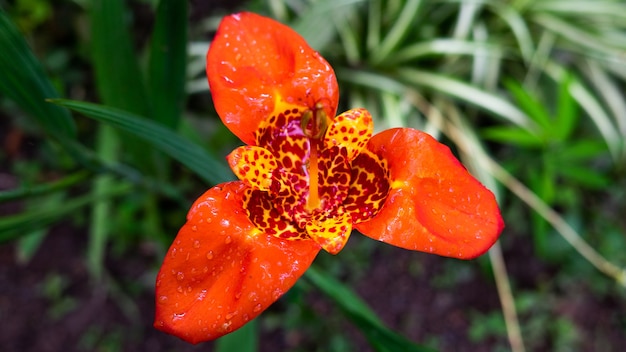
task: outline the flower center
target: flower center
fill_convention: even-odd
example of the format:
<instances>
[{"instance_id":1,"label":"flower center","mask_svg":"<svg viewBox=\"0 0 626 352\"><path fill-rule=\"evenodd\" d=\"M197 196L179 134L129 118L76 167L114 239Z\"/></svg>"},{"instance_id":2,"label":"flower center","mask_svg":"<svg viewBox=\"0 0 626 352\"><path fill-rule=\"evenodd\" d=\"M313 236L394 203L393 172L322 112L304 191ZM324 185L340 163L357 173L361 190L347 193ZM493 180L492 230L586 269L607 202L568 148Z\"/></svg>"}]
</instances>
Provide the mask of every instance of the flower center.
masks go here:
<instances>
[{"instance_id":1,"label":"flower center","mask_svg":"<svg viewBox=\"0 0 626 352\"><path fill-rule=\"evenodd\" d=\"M352 224L369 219L377 213L387 194L389 186L386 164L372 153L364 148L372 134L372 119L365 109L351 110L331 119L319 103L311 108L293 105L278 101L274 112L267 120L262 122L256 136L256 146L245 146L237 149L227 157L231 167L240 179L252 186L244 199L244 206L252 222L263 231L285 239L299 239L310 238L316 241L329 253L337 253L344 245L352 229Z\"/></svg>"},{"instance_id":2,"label":"flower center","mask_svg":"<svg viewBox=\"0 0 626 352\"><path fill-rule=\"evenodd\" d=\"M309 140L309 160L307 165L309 178L309 190L307 199L306 210L311 213L320 208L321 203L319 195L319 173L320 173L318 157L318 152L322 147L321 142L325 134L329 124L329 119L321 104L316 104L313 110L308 110L303 113L301 120L301 127L304 134Z\"/></svg>"}]
</instances>

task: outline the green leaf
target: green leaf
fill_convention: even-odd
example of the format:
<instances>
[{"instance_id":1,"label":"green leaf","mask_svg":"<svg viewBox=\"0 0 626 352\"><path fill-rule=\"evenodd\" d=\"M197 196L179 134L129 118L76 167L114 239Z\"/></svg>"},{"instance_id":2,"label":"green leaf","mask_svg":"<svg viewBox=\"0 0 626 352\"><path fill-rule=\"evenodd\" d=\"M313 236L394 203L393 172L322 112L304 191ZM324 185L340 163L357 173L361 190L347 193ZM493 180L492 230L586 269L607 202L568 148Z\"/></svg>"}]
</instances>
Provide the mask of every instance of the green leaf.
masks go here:
<instances>
[{"instance_id":1,"label":"green leaf","mask_svg":"<svg viewBox=\"0 0 626 352\"><path fill-rule=\"evenodd\" d=\"M540 101L536 97L532 95L516 81L512 80L507 80L504 85L512 95L522 110L524 110L528 115L531 118L545 131L550 131L552 128L550 114Z\"/></svg>"},{"instance_id":2,"label":"green leaf","mask_svg":"<svg viewBox=\"0 0 626 352\"><path fill-rule=\"evenodd\" d=\"M567 165L558 169L559 174L570 181L589 188L598 189L606 188L611 183L611 179L597 171L585 166L571 165Z\"/></svg>"},{"instance_id":3,"label":"green leaf","mask_svg":"<svg viewBox=\"0 0 626 352\"><path fill-rule=\"evenodd\" d=\"M100 196L108 193L115 187L116 181L111 174L99 174L93 181L91 191L98 200L94 202L91 211L89 230L89 239L87 249L87 266L92 276L97 279L101 279L103 271L106 246L108 238L112 231L113 204L110 199ZM101 160L105 163L112 163L116 161L117 148L119 144L116 131L110 126L101 125L97 132L96 139L96 147Z\"/></svg>"},{"instance_id":4,"label":"green leaf","mask_svg":"<svg viewBox=\"0 0 626 352\"><path fill-rule=\"evenodd\" d=\"M105 105L114 107L144 116L150 116L151 109L148 101L143 79L128 26L128 11L123 0L92 0L90 14L91 18L92 56L96 77L95 83L101 99ZM118 145L101 144L97 152L102 154L102 149L124 150L126 157L138 168L146 173L156 173L158 161L151 152L148 145L127 136L123 136L119 139L110 138L104 141ZM110 155L109 160L117 159L118 155Z\"/></svg>"},{"instance_id":5,"label":"green leaf","mask_svg":"<svg viewBox=\"0 0 626 352\"><path fill-rule=\"evenodd\" d=\"M249 322L239 329L216 340L215 347L215 352L229 352L233 351L242 352L254 352L258 350L258 326L257 319L256 319Z\"/></svg>"},{"instance_id":6,"label":"green leaf","mask_svg":"<svg viewBox=\"0 0 626 352\"><path fill-rule=\"evenodd\" d=\"M170 128L176 128L183 108L185 97L185 86L187 55L188 10L187 1L173 0L161 0L157 9L155 25L151 39L148 84L150 99L154 109L154 120Z\"/></svg>"},{"instance_id":7,"label":"green leaf","mask_svg":"<svg viewBox=\"0 0 626 352\"><path fill-rule=\"evenodd\" d=\"M468 103L492 112L517 125L530 130L536 129L536 124L525 113L509 102L497 95L493 93L482 90L466 82L440 74L433 73L408 67L404 67L396 70L392 77L417 87L427 87L435 90L447 95L452 96L465 101ZM370 84L376 84L375 81Z\"/></svg>"},{"instance_id":8,"label":"green leaf","mask_svg":"<svg viewBox=\"0 0 626 352\"><path fill-rule=\"evenodd\" d=\"M107 105L126 110L136 114L147 115L150 110L144 85L127 22L128 13L123 0L92 0L90 14L91 18L92 50L96 79L96 85L102 101Z\"/></svg>"},{"instance_id":9,"label":"green leaf","mask_svg":"<svg viewBox=\"0 0 626 352\"><path fill-rule=\"evenodd\" d=\"M494 127L486 128L482 130L482 136L487 139L502 143L527 148L542 148L545 144L543 140L534 134L533 134L527 130L517 127L509 126L496 126Z\"/></svg>"},{"instance_id":10,"label":"green leaf","mask_svg":"<svg viewBox=\"0 0 626 352\"><path fill-rule=\"evenodd\" d=\"M0 243L12 240L30 232L47 226L69 215L76 213L79 209L92 203L100 199L117 196L127 193L130 189L127 184L113 188L109 194L96 196L92 193L84 196L76 197L67 200L57 206L36 208L29 211L9 216L0 217Z\"/></svg>"},{"instance_id":11,"label":"green leaf","mask_svg":"<svg viewBox=\"0 0 626 352\"><path fill-rule=\"evenodd\" d=\"M128 112L113 108L90 103L59 99L52 102L83 114L96 120L110 124L143 139L186 166L207 182L213 184L224 182L232 178L232 172L226 167L224 163L219 161L198 145L189 142L171 130L161 125Z\"/></svg>"},{"instance_id":12,"label":"green leaf","mask_svg":"<svg viewBox=\"0 0 626 352\"><path fill-rule=\"evenodd\" d=\"M572 75L565 74L562 78L563 78L559 83L559 88L557 102L557 107L555 115L554 126L553 133L558 140L563 141L569 138L577 125L579 114L579 106L570 93L570 87L572 80Z\"/></svg>"},{"instance_id":13,"label":"green leaf","mask_svg":"<svg viewBox=\"0 0 626 352\"><path fill-rule=\"evenodd\" d=\"M602 141L594 139L577 139L577 140L570 142L567 147L559 152L559 160L580 161L592 159L608 152L607 144Z\"/></svg>"},{"instance_id":14,"label":"green leaf","mask_svg":"<svg viewBox=\"0 0 626 352\"><path fill-rule=\"evenodd\" d=\"M16 244L16 256L18 261L22 264L28 263L33 257L37 252L46 236L48 229L40 228L28 232L22 235L18 240Z\"/></svg>"},{"instance_id":15,"label":"green leaf","mask_svg":"<svg viewBox=\"0 0 626 352\"><path fill-rule=\"evenodd\" d=\"M81 170L80 172L74 173L57 180L47 183L43 183L31 186L24 186L20 188L0 191L0 203L39 195L44 195L53 192L66 189L86 180L90 173Z\"/></svg>"},{"instance_id":16,"label":"green leaf","mask_svg":"<svg viewBox=\"0 0 626 352\"><path fill-rule=\"evenodd\" d=\"M365 2L364 0L321 0L316 1L291 23L290 27L303 36L309 45L316 50L320 51L333 41L337 34L337 29L333 26L329 20L319 20L331 17L337 19L349 17L351 13L355 13L361 4Z\"/></svg>"},{"instance_id":17,"label":"green leaf","mask_svg":"<svg viewBox=\"0 0 626 352\"><path fill-rule=\"evenodd\" d=\"M402 336L387 328L384 324L368 306L348 287L323 272L312 265L305 273L305 277L315 285L320 290L334 301L345 314L363 333L369 342L376 351L394 351L415 352L434 351L431 349L414 343Z\"/></svg>"},{"instance_id":18,"label":"green leaf","mask_svg":"<svg viewBox=\"0 0 626 352\"><path fill-rule=\"evenodd\" d=\"M58 98L59 96L40 64L31 51L23 37L4 11L0 8L0 93L12 100L33 118L43 128L45 132L61 139L65 138L72 139L76 137L76 127L68 111L58 106L47 104L44 100L52 98Z\"/></svg>"},{"instance_id":19,"label":"green leaf","mask_svg":"<svg viewBox=\"0 0 626 352\"><path fill-rule=\"evenodd\" d=\"M572 80L569 86L569 91L572 96L591 119L597 127L605 141L612 156L615 161L620 160L624 141L619 134L619 130L610 117L598 99L599 97L594 91L573 75ZM568 72L564 66L554 61L550 61L545 64L546 73L552 77L555 81L560 81Z\"/></svg>"},{"instance_id":20,"label":"green leaf","mask_svg":"<svg viewBox=\"0 0 626 352\"><path fill-rule=\"evenodd\" d=\"M381 42L370 54L370 60L375 66L380 65L384 65L386 60L392 57L393 53L404 38L410 34L410 28L414 25L422 4L422 0L407 0L398 17L393 21L393 25Z\"/></svg>"}]
</instances>

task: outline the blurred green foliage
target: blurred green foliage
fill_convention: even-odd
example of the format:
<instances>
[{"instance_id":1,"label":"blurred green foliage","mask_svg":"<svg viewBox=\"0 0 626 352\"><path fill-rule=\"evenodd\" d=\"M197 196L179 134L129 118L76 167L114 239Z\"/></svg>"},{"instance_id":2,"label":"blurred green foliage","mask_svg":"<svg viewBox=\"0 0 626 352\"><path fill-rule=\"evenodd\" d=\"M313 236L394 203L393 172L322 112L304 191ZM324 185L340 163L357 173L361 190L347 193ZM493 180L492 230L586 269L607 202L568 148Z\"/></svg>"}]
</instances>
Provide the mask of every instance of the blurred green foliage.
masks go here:
<instances>
[{"instance_id":1,"label":"blurred green foliage","mask_svg":"<svg viewBox=\"0 0 626 352\"><path fill-rule=\"evenodd\" d=\"M554 223L554 216L519 194L539 199L605 262L622 270L626 262L626 103L624 95L626 72L626 3L609 0L476 0L442 1L419 0L256 0L239 3L237 9L254 11L279 19L299 31L333 66L340 82L342 109L363 106L375 115L377 129L405 126L423 129L452 146L470 170L498 195L507 226L501 241L507 263L513 264L510 277L525 346L529 349L573 350L603 344L584 344L577 322L553 307L560 293L579 289L581 284L598 299L624 300L625 274L612 276L587 257ZM128 284L108 271L104 261L122 258L148 242L161 258L183 220L191 200L210 185L233 178L222 157L238 142L226 131L212 109L204 72L204 57L210 36L227 10L214 7L198 18L192 3L175 0L145 1L100 0L86 1L18 0L0 2L0 121L5 145L0 154L1 172L17 180L17 186L0 190L0 201L16 210L0 216L0 242L15 244L21 262L32 260L52 225L68 221L89 233L85 257L93 282L103 285L128 315L138 315L134 298L138 291L151 289L152 282ZM357 240L352 254L343 255L341 264L324 257L285 299L289 307L278 318L271 313L257 325L289 331L301 328L319 343L318 350L344 350L355 346L339 329L348 320L358 328L376 351L422 349L386 326L349 286L336 280L352 267L352 280L366 279L372 247ZM468 307L471 324L467 338L500 349L508 349L503 311L477 312ZM72 309L75 302L61 293L69 284L64 274L53 273L41 279L39 290L52 304L49 313L58 318ZM434 290L449 291L478 275L466 263L450 262L431 283ZM85 349L122 350L124 329L106 333L94 325L80 340ZM305 295L312 291L324 292L338 307L333 317L322 316L306 306ZM226 350L233 342L253 351L258 347L258 326L252 325L219 344ZM525 260L555 271L551 277L525 277L516 262ZM524 188L486 166L489 159L516 178ZM491 261L481 260L482 276L490 278ZM25 155L20 138L38 141ZM442 338L432 335L421 343L436 347ZM421 267L409 267L406 274L416 278L423 273ZM156 260L147 276L154 275L160 263ZM626 335L624 320L618 328ZM17 145L7 142L15 136Z\"/></svg>"}]
</instances>

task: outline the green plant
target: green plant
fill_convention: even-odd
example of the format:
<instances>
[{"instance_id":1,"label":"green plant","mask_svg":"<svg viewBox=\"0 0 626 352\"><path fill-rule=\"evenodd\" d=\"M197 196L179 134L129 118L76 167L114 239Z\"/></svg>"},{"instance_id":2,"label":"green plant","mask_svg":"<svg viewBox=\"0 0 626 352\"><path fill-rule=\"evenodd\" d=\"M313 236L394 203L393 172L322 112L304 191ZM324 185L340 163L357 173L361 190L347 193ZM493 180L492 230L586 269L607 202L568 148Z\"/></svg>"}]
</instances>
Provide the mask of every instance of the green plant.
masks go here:
<instances>
[{"instance_id":1,"label":"green plant","mask_svg":"<svg viewBox=\"0 0 626 352\"><path fill-rule=\"evenodd\" d=\"M624 190L626 183L626 102L623 96L626 74L623 62L626 5L619 1L547 0L504 1L356 0L243 1L239 7L273 16L297 29L335 68L342 90L341 109L366 106L382 128L404 126L420 128L450 144L474 175L498 194L508 226L500 244L481 263L485 273L493 269L503 308L476 316L471 332L478 341L480 337L503 338L499 324L505 322L512 349L533 348L544 338L550 346L607 346L571 337L586 327L544 303L566 300L559 293L577 289L581 281L591 287L580 295L623 307L625 249ZM18 245L24 263L36 258L50 228L64 221L89 230L87 250L71 254L87 258L94 283L100 283L123 306L137 288L128 288L110 274L106 261L135 255L141 245L150 244L160 256L184 217L186 208L199 190L233 177L222 158L237 142L220 128L208 97L203 64L209 35L226 9L190 23L186 1L126 2L118 0L76 1L59 4L72 20L62 21L51 1L0 1L0 135L24 134L33 145L26 157L16 157L7 147L0 150L1 170L18 181L17 189L0 190L0 202L12 211L0 214L0 242ZM342 319L350 319L377 343L402 340L401 334L384 326L363 307L353 312L336 292L325 291L337 300ZM365 275L372 249L363 248L346 265L359 275ZM151 30L132 31L132 17L144 10L155 20ZM345 276L355 274L321 259L319 271ZM49 24L52 18L72 38L57 42ZM453 288L457 278L443 275L434 284ZM533 281L514 265L521 261L528 265ZM519 307L529 291L535 308ZM614 319L610 328L623 333L624 322ZM26 13L19 10L29 3L39 10ZM96 120L74 116L66 106ZM117 346L120 335L111 335L111 346ZM552 330L537 333L552 322ZM445 349L445 338L436 340ZM535 250L525 251L530 242Z\"/></svg>"}]
</instances>

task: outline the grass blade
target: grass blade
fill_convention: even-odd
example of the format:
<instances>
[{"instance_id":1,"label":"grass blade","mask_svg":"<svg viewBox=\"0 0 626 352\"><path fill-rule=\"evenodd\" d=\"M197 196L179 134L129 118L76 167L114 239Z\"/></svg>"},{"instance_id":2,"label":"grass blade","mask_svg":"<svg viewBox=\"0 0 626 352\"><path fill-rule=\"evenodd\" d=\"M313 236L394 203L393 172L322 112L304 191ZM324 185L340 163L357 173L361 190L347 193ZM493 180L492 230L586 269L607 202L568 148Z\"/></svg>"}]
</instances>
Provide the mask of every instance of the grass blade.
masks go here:
<instances>
[{"instance_id":1,"label":"grass blade","mask_svg":"<svg viewBox=\"0 0 626 352\"><path fill-rule=\"evenodd\" d=\"M320 51L327 45L331 43L337 34L335 26L329 25L329 21L319 21L321 19L338 16L334 18L348 18L349 14L356 11L364 0L324 0L314 2L310 8L300 16L290 26L306 39L307 43L316 50Z\"/></svg>"},{"instance_id":2,"label":"grass blade","mask_svg":"<svg viewBox=\"0 0 626 352\"><path fill-rule=\"evenodd\" d=\"M109 193L97 196L92 193L82 196L69 199L58 206L50 207L42 207L14 215L4 217L0 217L0 244L17 238L34 230L45 227L63 218L75 213L81 208L91 204L100 199L118 196L128 193L132 188L127 184L122 184L111 189Z\"/></svg>"},{"instance_id":3,"label":"grass blade","mask_svg":"<svg viewBox=\"0 0 626 352\"><path fill-rule=\"evenodd\" d=\"M405 4L400 14L389 31L380 44L371 54L371 62L375 65L380 65L387 59L392 56L393 51L397 48L399 44L409 33L409 28L413 25L421 6L422 2L421 0L408 0Z\"/></svg>"},{"instance_id":4,"label":"grass blade","mask_svg":"<svg viewBox=\"0 0 626 352\"><path fill-rule=\"evenodd\" d=\"M48 194L54 192L67 189L87 179L90 173L85 171L80 171L73 174L68 175L58 180L47 183L40 184L29 186L24 186L17 189L11 189L3 191L0 191L0 203L30 197Z\"/></svg>"},{"instance_id":5,"label":"grass blade","mask_svg":"<svg viewBox=\"0 0 626 352\"><path fill-rule=\"evenodd\" d=\"M52 102L83 114L99 121L104 122L140 137L158 149L185 165L208 183L215 184L231 179L232 173L225 163L219 161L198 145L189 142L171 130L159 124L118 109L90 103L59 99Z\"/></svg>"},{"instance_id":6,"label":"grass blade","mask_svg":"<svg viewBox=\"0 0 626 352\"><path fill-rule=\"evenodd\" d=\"M138 114L147 115L150 111L140 70L133 47L132 39L127 27L127 13L123 0L93 0L91 4L91 14L92 51L98 91L102 100L105 104Z\"/></svg>"},{"instance_id":7,"label":"grass blade","mask_svg":"<svg viewBox=\"0 0 626 352\"><path fill-rule=\"evenodd\" d=\"M494 94L482 90L462 81L440 75L411 68L402 68L397 70L396 77L399 80L403 80L412 85L429 87L447 95L455 97L494 113L519 126L532 131L536 125L526 114L510 103Z\"/></svg>"},{"instance_id":8,"label":"grass blade","mask_svg":"<svg viewBox=\"0 0 626 352\"><path fill-rule=\"evenodd\" d=\"M45 103L45 100L60 97L21 34L4 11L0 8L0 78L0 92L12 100L33 118L37 121L44 131L58 138L74 138L76 134L76 127L68 111L60 107Z\"/></svg>"},{"instance_id":9,"label":"grass blade","mask_svg":"<svg viewBox=\"0 0 626 352\"><path fill-rule=\"evenodd\" d=\"M597 127L600 133L607 144L612 156L615 161L619 160L624 157L624 141L619 134L617 127L613 124L612 120L590 89L573 75L569 84L569 92L571 95L586 112ZM562 66L555 62L548 62L545 68L546 73L556 81L562 81L569 72Z\"/></svg>"},{"instance_id":10,"label":"grass blade","mask_svg":"<svg viewBox=\"0 0 626 352\"><path fill-rule=\"evenodd\" d=\"M149 79L148 91L154 110L154 120L170 128L176 128L182 111L185 98L185 85L187 56L188 14L187 1L171 0L161 0L157 9L155 25L151 42L148 81Z\"/></svg>"},{"instance_id":11,"label":"grass blade","mask_svg":"<svg viewBox=\"0 0 626 352\"><path fill-rule=\"evenodd\" d=\"M312 266L305 272L305 277L315 285L319 289L333 300L353 323L362 331L369 342L377 351L394 351L417 352L432 351L431 349L414 343L384 326L384 324L368 306L349 288L323 272Z\"/></svg>"}]
</instances>

